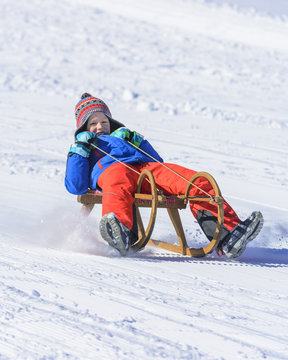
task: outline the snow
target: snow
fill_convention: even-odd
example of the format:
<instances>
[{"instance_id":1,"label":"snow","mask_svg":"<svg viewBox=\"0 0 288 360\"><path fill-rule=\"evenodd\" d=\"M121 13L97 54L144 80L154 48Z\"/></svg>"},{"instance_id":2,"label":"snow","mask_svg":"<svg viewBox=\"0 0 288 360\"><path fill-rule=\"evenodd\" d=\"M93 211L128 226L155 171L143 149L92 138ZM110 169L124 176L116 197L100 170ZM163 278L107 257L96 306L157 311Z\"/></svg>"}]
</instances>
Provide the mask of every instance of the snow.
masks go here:
<instances>
[{"instance_id":1,"label":"snow","mask_svg":"<svg viewBox=\"0 0 288 360\"><path fill-rule=\"evenodd\" d=\"M288 6L286 1L228 0L110 1L86 0L12 1L2 0L0 18L0 116L2 129L0 160L1 173L0 224L0 359L288 359L288 354L288 223L287 219L288 181L288 83ZM139 253L122 258L100 238L97 228L102 209L96 207L88 219L80 217L76 198L66 192L63 184L67 151L74 137L74 107L83 91L88 91L107 102L114 117L147 137L167 162L173 162L201 171L208 171L216 178L225 197L243 220L254 210L262 210L265 220L264 229L240 258L232 260L212 254L199 260L148 247ZM159 210L153 238L174 243L175 235L165 211ZM205 240L189 211L182 211L181 216L189 244L197 244Z\"/></svg>"}]
</instances>

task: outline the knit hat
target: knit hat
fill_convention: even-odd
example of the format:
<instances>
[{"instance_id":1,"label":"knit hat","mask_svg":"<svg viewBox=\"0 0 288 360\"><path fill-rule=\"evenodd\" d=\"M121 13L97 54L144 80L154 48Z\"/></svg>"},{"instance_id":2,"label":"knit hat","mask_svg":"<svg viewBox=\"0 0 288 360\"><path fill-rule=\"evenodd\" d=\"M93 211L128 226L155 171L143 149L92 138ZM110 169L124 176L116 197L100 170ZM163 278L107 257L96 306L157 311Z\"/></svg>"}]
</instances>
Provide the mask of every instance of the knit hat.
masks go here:
<instances>
[{"instance_id":1,"label":"knit hat","mask_svg":"<svg viewBox=\"0 0 288 360\"><path fill-rule=\"evenodd\" d=\"M96 112L100 112L104 113L107 117L110 123L110 134L117 129L125 125L116 120L112 118L111 112L106 104L100 99L94 97L88 93L83 93L80 100L75 107L76 127L77 129L75 133L75 137L79 132L85 131L85 127L87 123L88 119L90 115Z\"/></svg>"},{"instance_id":2,"label":"knit hat","mask_svg":"<svg viewBox=\"0 0 288 360\"><path fill-rule=\"evenodd\" d=\"M84 129L84 125L85 126L90 115L96 112L101 112L105 114L108 118L108 119L112 119L112 116L108 107L102 100L94 97L88 93L83 93L80 100L76 105L75 109L76 125L77 129L75 135L75 136Z\"/></svg>"}]
</instances>

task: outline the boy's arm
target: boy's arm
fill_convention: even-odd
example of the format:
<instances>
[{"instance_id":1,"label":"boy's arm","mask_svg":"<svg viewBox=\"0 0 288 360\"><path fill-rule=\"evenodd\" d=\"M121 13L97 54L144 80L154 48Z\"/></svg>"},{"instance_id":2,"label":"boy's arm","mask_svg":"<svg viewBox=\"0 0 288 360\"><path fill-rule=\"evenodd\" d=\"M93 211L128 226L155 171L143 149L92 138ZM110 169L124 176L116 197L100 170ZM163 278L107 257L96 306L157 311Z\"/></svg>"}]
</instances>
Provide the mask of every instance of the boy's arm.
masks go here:
<instances>
[{"instance_id":1,"label":"boy's arm","mask_svg":"<svg viewBox=\"0 0 288 360\"><path fill-rule=\"evenodd\" d=\"M84 157L75 153L70 152L68 155L66 166L65 182L65 186L68 192L75 195L81 195L86 194L88 189L89 183L89 162L88 158L84 158Z\"/></svg>"},{"instance_id":2,"label":"boy's arm","mask_svg":"<svg viewBox=\"0 0 288 360\"><path fill-rule=\"evenodd\" d=\"M97 135L91 132L86 131L79 133L76 137L75 142L70 148L66 165L65 184L66 189L71 193L77 195L81 195L87 193L89 185L89 175L90 169L89 158L91 150L90 143L92 141L96 141Z\"/></svg>"}]
</instances>

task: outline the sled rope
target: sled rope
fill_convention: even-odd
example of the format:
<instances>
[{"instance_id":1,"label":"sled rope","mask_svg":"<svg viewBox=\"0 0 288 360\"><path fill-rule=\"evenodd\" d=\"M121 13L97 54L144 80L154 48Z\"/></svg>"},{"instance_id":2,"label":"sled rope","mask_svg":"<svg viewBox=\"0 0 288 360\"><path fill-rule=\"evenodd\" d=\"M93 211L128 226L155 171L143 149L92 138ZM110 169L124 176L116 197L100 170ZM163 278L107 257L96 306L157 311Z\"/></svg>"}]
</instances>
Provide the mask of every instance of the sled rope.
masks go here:
<instances>
[{"instance_id":1,"label":"sled rope","mask_svg":"<svg viewBox=\"0 0 288 360\"><path fill-rule=\"evenodd\" d=\"M94 144L92 143L90 143L90 147L91 146L100 151L106 155L107 155L116 161L120 163L131 170L138 174L140 176L141 173L133 168L131 167L127 164L123 162L106 152ZM150 180L145 177L146 180L151 184ZM160 190L156 188L158 192Z\"/></svg>"},{"instance_id":2,"label":"sled rope","mask_svg":"<svg viewBox=\"0 0 288 360\"><path fill-rule=\"evenodd\" d=\"M215 200L213 196L190 181L174 170L170 168L166 165L155 158L129 141L126 142L130 144L130 145L134 147L135 149L140 151L153 160L169 170L178 176L191 185L199 190L209 197L212 202L216 201ZM136 170L127 164L121 161L103 150L91 142L90 145L91 146L100 151L106 155L107 155L116 161L120 163L131 170L140 175L140 172ZM150 184L149 178L148 180L145 176L145 178ZM158 188L157 191L159 191Z\"/></svg>"},{"instance_id":3,"label":"sled rope","mask_svg":"<svg viewBox=\"0 0 288 360\"><path fill-rule=\"evenodd\" d=\"M190 184L205 194L213 201L214 201L214 197L210 194L193 183L191 182L180 174L178 173L174 170L170 168L166 165L155 158L154 157L143 150L139 148L131 142L130 141L126 141L135 148L143 153L147 156L154 160L154 161L158 163L162 166L166 168L184 180L188 183Z\"/></svg>"}]
</instances>

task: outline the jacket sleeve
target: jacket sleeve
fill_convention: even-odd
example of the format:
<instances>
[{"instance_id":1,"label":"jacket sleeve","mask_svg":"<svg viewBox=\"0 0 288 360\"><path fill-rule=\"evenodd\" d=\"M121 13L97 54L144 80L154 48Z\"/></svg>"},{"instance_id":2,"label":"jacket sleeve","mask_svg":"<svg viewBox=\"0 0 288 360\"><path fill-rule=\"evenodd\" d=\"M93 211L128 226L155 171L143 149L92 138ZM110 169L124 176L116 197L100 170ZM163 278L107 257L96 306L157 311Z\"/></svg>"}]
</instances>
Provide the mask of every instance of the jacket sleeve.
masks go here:
<instances>
[{"instance_id":1,"label":"jacket sleeve","mask_svg":"<svg viewBox=\"0 0 288 360\"><path fill-rule=\"evenodd\" d=\"M160 162L163 162L163 160L158 153L147 140L143 140L138 148L144 151ZM147 161L155 161L151 159Z\"/></svg>"},{"instance_id":2,"label":"jacket sleeve","mask_svg":"<svg viewBox=\"0 0 288 360\"><path fill-rule=\"evenodd\" d=\"M66 165L65 184L66 189L72 194L77 195L81 195L86 194L88 189L89 183L89 160L77 154L73 154L69 153L68 156Z\"/></svg>"}]
</instances>

